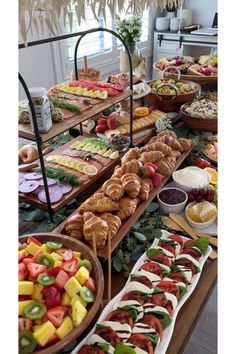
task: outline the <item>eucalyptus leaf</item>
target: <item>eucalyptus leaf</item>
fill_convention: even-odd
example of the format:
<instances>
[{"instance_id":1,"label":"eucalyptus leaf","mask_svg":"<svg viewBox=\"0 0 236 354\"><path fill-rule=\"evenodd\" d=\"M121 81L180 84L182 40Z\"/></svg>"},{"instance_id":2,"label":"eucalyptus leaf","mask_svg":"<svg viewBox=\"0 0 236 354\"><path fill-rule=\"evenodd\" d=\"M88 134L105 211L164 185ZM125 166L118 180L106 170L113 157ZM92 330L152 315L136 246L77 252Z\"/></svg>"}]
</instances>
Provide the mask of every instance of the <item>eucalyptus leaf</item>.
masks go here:
<instances>
[{"instance_id":1,"label":"eucalyptus leaf","mask_svg":"<svg viewBox=\"0 0 236 354\"><path fill-rule=\"evenodd\" d=\"M139 232L133 232L134 236L141 242L143 242L147 241L147 240L146 236Z\"/></svg>"},{"instance_id":2,"label":"eucalyptus leaf","mask_svg":"<svg viewBox=\"0 0 236 354\"><path fill-rule=\"evenodd\" d=\"M133 226L133 228L137 230L137 228L138 230L141 225L140 221L137 221Z\"/></svg>"},{"instance_id":3,"label":"eucalyptus leaf","mask_svg":"<svg viewBox=\"0 0 236 354\"><path fill-rule=\"evenodd\" d=\"M140 253L139 253L133 256L132 255L132 260L137 261L139 260L143 253L144 252Z\"/></svg>"},{"instance_id":4,"label":"eucalyptus leaf","mask_svg":"<svg viewBox=\"0 0 236 354\"><path fill-rule=\"evenodd\" d=\"M152 212L156 211L159 207L158 203L153 202L151 203L150 203L146 210L146 212Z\"/></svg>"},{"instance_id":5,"label":"eucalyptus leaf","mask_svg":"<svg viewBox=\"0 0 236 354\"><path fill-rule=\"evenodd\" d=\"M119 258L115 256L112 261L112 264L116 271L119 272L122 270L122 263Z\"/></svg>"},{"instance_id":6,"label":"eucalyptus leaf","mask_svg":"<svg viewBox=\"0 0 236 354\"><path fill-rule=\"evenodd\" d=\"M48 213L46 211L38 209L33 210L32 212L28 213L28 216L24 217L24 220L30 222L38 222L44 220L48 215Z\"/></svg>"},{"instance_id":7,"label":"eucalyptus leaf","mask_svg":"<svg viewBox=\"0 0 236 354\"><path fill-rule=\"evenodd\" d=\"M141 253L142 254L144 252L146 247L144 246L146 245L141 244L143 245L137 245L133 251L131 255L131 257L132 257L136 255Z\"/></svg>"},{"instance_id":8,"label":"eucalyptus leaf","mask_svg":"<svg viewBox=\"0 0 236 354\"><path fill-rule=\"evenodd\" d=\"M150 231L149 231L145 233L145 235L148 239L149 240L155 238L160 238L162 234L161 230L159 229L155 229Z\"/></svg>"}]
</instances>

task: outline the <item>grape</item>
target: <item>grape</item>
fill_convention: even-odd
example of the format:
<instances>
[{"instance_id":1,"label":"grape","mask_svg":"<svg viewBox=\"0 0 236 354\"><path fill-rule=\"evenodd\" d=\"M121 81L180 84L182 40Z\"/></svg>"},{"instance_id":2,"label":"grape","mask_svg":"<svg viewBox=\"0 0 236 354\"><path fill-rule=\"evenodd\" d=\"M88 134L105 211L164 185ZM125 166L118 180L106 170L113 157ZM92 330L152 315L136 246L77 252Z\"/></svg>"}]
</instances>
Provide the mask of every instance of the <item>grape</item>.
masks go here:
<instances>
[{"instance_id":1,"label":"grape","mask_svg":"<svg viewBox=\"0 0 236 354\"><path fill-rule=\"evenodd\" d=\"M209 195L205 197L206 200L211 203L214 201L214 196L210 195Z\"/></svg>"},{"instance_id":2,"label":"grape","mask_svg":"<svg viewBox=\"0 0 236 354\"><path fill-rule=\"evenodd\" d=\"M189 193L188 196L188 202L190 203L195 201L195 198L193 194Z\"/></svg>"},{"instance_id":3,"label":"grape","mask_svg":"<svg viewBox=\"0 0 236 354\"><path fill-rule=\"evenodd\" d=\"M198 195L195 197L195 199L198 203L203 201L203 200L202 196Z\"/></svg>"},{"instance_id":4,"label":"grape","mask_svg":"<svg viewBox=\"0 0 236 354\"><path fill-rule=\"evenodd\" d=\"M199 192L198 193L198 189L195 189L191 191L191 192L194 197L197 196L198 196Z\"/></svg>"},{"instance_id":5,"label":"grape","mask_svg":"<svg viewBox=\"0 0 236 354\"><path fill-rule=\"evenodd\" d=\"M215 191L212 189L208 189L208 194L212 196L216 195L215 194Z\"/></svg>"},{"instance_id":6,"label":"grape","mask_svg":"<svg viewBox=\"0 0 236 354\"><path fill-rule=\"evenodd\" d=\"M199 190L199 194L204 198L207 194L208 193L206 189L204 188Z\"/></svg>"}]
</instances>

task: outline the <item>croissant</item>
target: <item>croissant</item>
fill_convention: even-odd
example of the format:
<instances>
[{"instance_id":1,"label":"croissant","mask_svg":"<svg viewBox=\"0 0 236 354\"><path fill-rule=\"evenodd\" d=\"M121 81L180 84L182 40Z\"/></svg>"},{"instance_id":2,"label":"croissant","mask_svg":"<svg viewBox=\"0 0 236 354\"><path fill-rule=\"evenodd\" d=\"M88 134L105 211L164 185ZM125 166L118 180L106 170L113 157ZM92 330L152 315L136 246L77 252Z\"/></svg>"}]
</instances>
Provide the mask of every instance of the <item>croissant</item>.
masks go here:
<instances>
[{"instance_id":1,"label":"croissant","mask_svg":"<svg viewBox=\"0 0 236 354\"><path fill-rule=\"evenodd\" d=\"M140 162L142 162L142 164L145 164L146 162L150 162L154 163L158 162L164 158L164 154L162 152L158 151L151 151L147 152L144 152L142 153L140 158Z\"/></svg>"},{"instance_id":2,"label":"croissant","mask_svg":"<svg viewBox=\"0 0 236 354\"><path fill-rule=\"evenodd\" d=\"M141 184L139 198L144 201L148 199L149 198L149 194L151 190L154 187L151 187L149 183L144 179L141 179Z\"/></svg>"},{"instance_id":3,"label":"croissant","mask_svg":"<svg viewBox=\"0 0 236 354\"><path fill-rule=\"evenodd\" d=\"M131 148L121 159L121 163L122 165L127 162L133 159L137 159L140 155L140 152L138 147L134 147L136 148Z\"/></svg>"},{"instance_id":4,"label":"croissant","mask_svg":"<svg viewBox=\"0 0 236 354\"><path fill-rule=\"evenodd\" d=\"M122 174L123 175L127 173L134 173L138 175L141 167L142 167L139 161L138 161L134 159L131 160L125 163L121 166L121 170Z\"/></svg>"},{"instance_id":5,"label":"croissant","mask_svg":"<svg viewBox=\"0 0 236 354\"><path fill-rule=\"evenodd\" d=\"M180 144L177 139L176 139L169 135L164 135L160 137L158 137L158 141L160 141L166 144L170 147L175 150L180 150Z\"/></svg>"},{"instance_id":6,"label":"croissant","mask_svg":"<svg viewBox=\"0 0 236 354\"><path fill-rule=\"evenodd\" d=\"M148 177L142 177L142 179L141 180L149 184L150 190L150 192L153 188L153 185L152 180Z\"/></svg>"},{"instance_id":7,"label":"croissant","mask_svg":"<svg viewBox=\"0 0 236 354\"><path fill-rule=\"evenodd\" d=\"M176 161L174 157L168 157L159 162L158 165L158 171L161 175L166 176L170 175L173 171L175 166L175 163Z\"/></svg>"},{"instance_id":8,"label":"croissant","mask_svg":"<svg viewBox=\"0 0 236 354\"><path fill-rule=\"evenodd\" d=\"M192 144L192 143L191 139L179 138L178 141L180 145L180 151L182 152L187 151L191 148Z\"/></svg>"},{"instance_id":9,"label":"croissant","mask_svg":"<svg viewBox=\"0 0 236 354\"><path fill-rule=\"evenodd\" d=\"M104 183L102 187L102 191L114 201L117 201L123 197L124 193L124 189L119 178L111 178Z\"/></svg>"},{"instance_id":10,"label":"croissant","mask_svg":"<svg viewBox=\"0 0 236 354\"><path fill-rule=\"evenodd\" d=\"M121 167L120 166L116 166L114 170L113 175L110 177L114 178L112 177L121 178L122 174Z\"/></svg>"},{"instance_id":11,"label":"croissant","mask_svg":"<svg viewBox=\"0 0 236 354\"><path fill-rule=\"evenodd\" d=\"M158 151L162 152L165 156L171 154L172 150L168 145L161 142L155 142L151 144L149 144L141 148L140 151L141 153L145 152L154 151Z\"/></svg>"},{"instance_id":12,"label":"croissant","mask_svg":"<svg viewBox=\"0 0 236 354\"><path fill-rule=\"evenodd\" d=\"M92 212L96 213L96 212L100 213L105 212L110 212L114 211L119 210L119 205L118 203L113 201L110 197L104 195L104 193L95 193L93 196L88 199L83 203L81 205L78 209L78 211L82 213L87 212Z\"/></svg>"},{"instance_id":13,"label":"croissant","mask_svg":"<svg viewBox=\"0 0 236 354\"><path fill-rule=\"evenodd\" d=\"M172 150L172 154L168 156L172 156L176 158L177 160L181 155L181 151L176 150Z\"/></svg>"},{"instance_id":14,"label":"croissant","mask_svg":"<svg viewBox=\"0 0 236 354\"><path fill-rule=\"evenodd\" d=\"M107 222L109 228L110 236L111 234L111 239L116 235L120 228L122 224L120 218L116 215L111 214L111 213L106 212L99 215L99 217L103 220Z\"/></svg>"},{"instance_id":15,"label":"croissant","mask_svg":"<svg viewBox=\"0 0 236 354\"><path fill-rule=\"evenodd\" d=\"M140 199L137 198L133 199L127 196L124 197L119 200L119 210L116 214L121 220L125 220L126 219L134 213L136 209Z\"/></svg>"},{"instance_id":16,"label":"croissant","mask_svg":"<svg viewBox=\"0 0 236 354\"><path fill-rule=\"evenodd\" d=\"M83 216L78 213L76 213L66 220L65 224L65 228L66 234L70 236L79 240L82 240L83 236L83 225L84 223Z\"/></svg>"},{"instance_id":17,"label":"croissant","mask_svg":"<svg viewBox=\"0 0 236 354\"><path fill-rule=\"evenodd\" d=\"M92 245L93 245L93 238L95 235L96 247L97 249L104 248L108 235L109 227L106 221L101 219L100 217L96 216L91 212L88 212L84 213L84 222L83 233L86 240L87 241Z\"/></svg>"},{"instance_id":18,"label":"croissant","mask_svg":"<svg viewBox=\"0 0 236 354\"><path fill-rule=\"evenodd\" d=\"M132 173L127 173L121 177L121 182L124 189L131 198L135 198L139 195L140 191L140 185L141 187L140 179L136 174Z\"/></svg>"},{"instance_id":19,"label":"croissant","mask_svg":"<svg viewBox=\"0 0 236 354\"><path fill-rule=\"evenodd\" d=\"M177 139L177 136L174 131L169 129L166 129L157 134L158 137L165 135L171 136L176 139Z\"/></svg>"}]
</instances>

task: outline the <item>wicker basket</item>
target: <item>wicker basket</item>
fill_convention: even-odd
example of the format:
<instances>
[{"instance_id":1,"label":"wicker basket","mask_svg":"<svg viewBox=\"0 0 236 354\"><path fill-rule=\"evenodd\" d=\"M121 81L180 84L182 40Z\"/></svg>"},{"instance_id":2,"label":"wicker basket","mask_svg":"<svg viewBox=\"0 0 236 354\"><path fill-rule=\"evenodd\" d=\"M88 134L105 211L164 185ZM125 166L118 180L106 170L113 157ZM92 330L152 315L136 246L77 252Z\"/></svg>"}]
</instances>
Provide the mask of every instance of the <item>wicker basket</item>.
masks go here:
<instances>
[{"instance_id":1,"label":"wicker basket","mask_svg":"<svg viewBox=\"0 0 236 354\"><path fill-rule=\"evenodd\" d=\"M182 120L184 121L186 127L190 128L191 129L207 132L217 133L217 119L211 119L195 118L188 114L185 110L188 104L183 104L185 105L182 105L179 112Z\"/></svg>"},{"instance_id":2,"label":"wicker basket","mask_svg":"<svg viewBox=\"0 0 236 354\"><path fill-rule=\"evenodd\" d=\"M88 57L84 56L84 67L79 69L77 69L78 79L81 80L96 81L100 81L101 79L101 74L100 70L93 68L89 68L87 65L87 58ZM76 80L75 70L73 69L71 73L71 78L72 80Z\"/></svg>"}]
</instances>

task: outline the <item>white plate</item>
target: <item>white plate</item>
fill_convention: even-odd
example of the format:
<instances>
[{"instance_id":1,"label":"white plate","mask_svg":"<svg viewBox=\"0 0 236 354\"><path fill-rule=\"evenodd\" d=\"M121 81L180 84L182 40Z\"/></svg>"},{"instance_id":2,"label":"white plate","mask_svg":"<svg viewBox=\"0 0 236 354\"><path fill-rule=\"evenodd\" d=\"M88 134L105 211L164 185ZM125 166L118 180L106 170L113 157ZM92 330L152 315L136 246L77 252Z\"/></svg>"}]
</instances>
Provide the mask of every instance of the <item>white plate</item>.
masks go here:
<instances>
[{"instance_id":1,"label":"white plate","mask_svg":"<svg viewBox=\"0 0 236 354\"><path fill-rule=\"evenodd\" d=\"M133 94L133 99L135 100L143 97L147 95L151 92L151 88L148 84L144 83L143 83L145 86L145 90L143 91L139 94Z\"/></svg>"},{"instance_id":2,"label":"white plate","mask_svg":"<svg viewBox=\"0 0 236 354\"><path fill-rule=\"evenodd\" d=\"M199 232L204 233L211 236L217 236L218 232L217 221L217 219L216 219L213 224L203 229L199 230L193 228L194 231L198 231ZM177 187L173 181L167 184L166 184L164 188L167 187ZM183 211L180 215L188 222L187 218L186 217L184 212ZM158 204L158 201L157 202Z\"/></svg>"},{"instance_id":3,"label":"white plate","mask_svg":"<svg viewBox=\"0 0 236 354\"><path fill-rule=\"evenodd\" d=\"M163 331L163 339L159 346L158 346L154 352L154 354L165 354L170 342L174 329L176 319L179 311L183 305L187 300L190 296L194 290L200 278L203 267L208 257L212 250L211 246L208 246L207 252L202 258L199 263L200 263L200 272L193 276L191 284L187 286L188 291L179 302L176 308L172 317L172 321L170 325ZM128 279L125 286L106 306L103 310L96 323L102 322L105 318L115 307L115 306L120 300L125 293L126 292L125 288L130 280ZM85 344L89 336L90 336L94 333L96 325L95 325L88 335L85 337L71 353L72 354L77 354L78 350ZM146 251L136 263L132 269L131 274L136 272L143 263L146 258ZM167 232L166 230L162 230L162 238L166 239L171 233ZM150 248L155 247L158 243L160 239L155 239L152 244Z\"/></svg>"}]
</instances>

